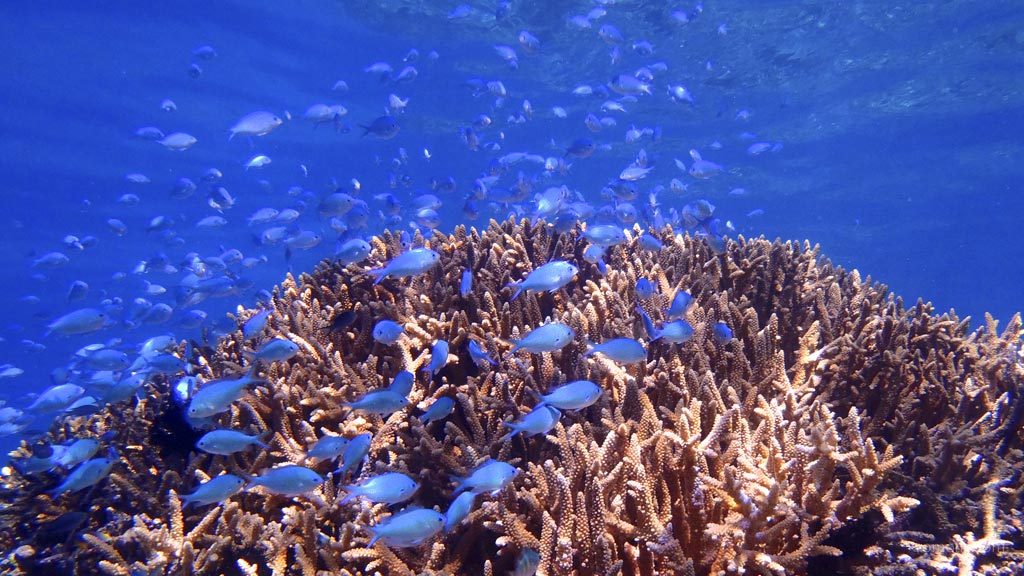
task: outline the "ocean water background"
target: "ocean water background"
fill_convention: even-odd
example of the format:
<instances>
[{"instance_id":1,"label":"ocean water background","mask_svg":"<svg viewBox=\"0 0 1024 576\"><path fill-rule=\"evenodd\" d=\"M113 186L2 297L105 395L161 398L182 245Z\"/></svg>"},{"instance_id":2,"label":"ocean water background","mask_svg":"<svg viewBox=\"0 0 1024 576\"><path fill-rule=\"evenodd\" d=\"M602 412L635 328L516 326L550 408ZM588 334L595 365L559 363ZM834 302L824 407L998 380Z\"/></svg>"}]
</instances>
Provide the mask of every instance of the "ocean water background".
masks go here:
<instances>
[{"instance_id":1,"label":"ocean water background","mask_svg":"<svg viewBox=\"0 0 1024 576\"><path fill-rule=\"evenodd\" d=\"M296 224L324 235L322 243L285 259L283 246L257 246L245 218L260 207L294 207L288 188L301 185L314 199L357 178L371 214L364 236L381 230L377 194L392 192L406 203L437 179L455 177L457 190L444 196L442 231L462 222L480 227L512 210L479 200L480 216L471 220L462 212L464 197L492 159L513 151L559 157L575 138L590 137L602 148L550 183L568 185L600 205L600 188L645 149L655 168L639 185L641 204L649 189L677 177L690 185L686 194L660 193L663 209L706 197L740 234L816 242L831 260L886 284L910 306L919 297L979 324L986 310L1002 321L1023 307L1024 201L1024 7L1018 2L900 2L720 1L668 3L614 2L590 30L572 30L565 20L599 5L585 2L512 2L506 17L495 19L496 2L474 2L469 17L448 19L457 2L301 2L39 2L6 4L0 26L4 81L0 86L0 295L0 360L26 372L0 382L0 399L20 408L51 382L49 375L83 345L102 341L128 350L156 333L195 338L225 327L224 314L256 303L256 294L334 254L337 235L311 204ZM210 314L201 329L181 329L180 310L166 323L128 328L123 322L137 297L174 305L173 290L184 274L132 273L137 264L162 253L177 266L188 252L215 256L228 247L268 260L252 269L236 270L242 290L195 306ZM577 84L600 85L658 60L669 68L655 77L653 94L627 106L614 127L592 135L582 122L604 100L571 95ZM196 230L195 221L218 212L206 204L206 185L186 200L174 200L168 192L180 176L198 180L210 166L224 172L223 184L238 201L219 230ZM126 304L115 325L90 335L44 337L47 323L70 310L118 297ZM396 139L362 138L358 126L382 114L390 93L410 98ZM266 137L227 139L228 129L239 117L260 108L295 117ZM344 104L352 131L345 134L301 120L304 109L317 102ZM387 61L398 70L412 47L420 51L415 82L394 85L362 70L373 62ZM182 153L132 135L147 125L194 134L200 142ZM519 54L519 70L511 71L492 49L495 43L518 47L517 36L525 28L542 42L537 55ZM690 148L725 166L723 174L697 182L674 167L674 157L689 163ZM470 151L458 133L482 112L495 120L480 140L501 142L501 151ZM466 79L502 80L510 94L502 106L463 87ZM622 32L621 61L614 66L596 28L610 22ZM177 244L168 244L145 227L159 214L172 220ZM32 267L34 258L56 249L70 256L69 264L54 270ZM629 127L661 127L662 140L626 143L623 136ZM390 189L387 178L401 146L410 157L399 171L412 185ZM694 104L674 102L665 94L668 83L687 85ZM76 279L90 284L89 297L68 304L68 285ZM61 242L66 235L97 237L97 244L81 252ZM42 417L25 432L0 439L4 451L50 421ZM745 151L754 140L781 144L781 150L753 156ZM272 157L272 165L246 172L243 163L258 152ZM522 125L508 122L528 98L535 116ZM213 60L195 60L191 52L205 43L217 49ZM124 221L129 233L119 238L105 224L110 217ZM644 38L653 44L653 55L638 55L629 45ZM144 279L169 288L163 296L146 296ZM128 173L144 173L152 182L140 185L125 181ZM116 202L126 192L140 196L136 206ZM193 60L204 70L198 79L187 74ZM348 93L331 91L337 79L349 83ZM677 9L692 16L686 25L672 18ZM165 97L178 105L173 113L160 109ZM551 106L564 106L569 117L555 118Z\"/></svg>"}]
</instances>

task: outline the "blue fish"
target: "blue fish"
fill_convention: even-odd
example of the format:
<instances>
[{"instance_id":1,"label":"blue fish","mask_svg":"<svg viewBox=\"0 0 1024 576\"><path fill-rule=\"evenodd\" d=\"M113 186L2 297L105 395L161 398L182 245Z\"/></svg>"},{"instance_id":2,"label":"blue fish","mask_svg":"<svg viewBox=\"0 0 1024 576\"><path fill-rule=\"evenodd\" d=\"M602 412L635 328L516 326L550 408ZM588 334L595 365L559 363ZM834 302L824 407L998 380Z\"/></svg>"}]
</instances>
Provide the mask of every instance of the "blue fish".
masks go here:
<instances>
[{"instance_id":1,"label":"blue fish","mask_svg":"<svg viewBox=\"0 0 1024 576\"><path fill-rule=\"evenodd\" d=\"M566 285L578 272L578 267L566 261L551 261L530 272L524 280L507 284L506 287L514 287L518 288L509 301L514 301L522 292L528 290L553 292Z\"/></svg>"},{"instance_id":2,"label":"blue fish","mask_svg":"<svg viewBox=\"0 0 1024 576\"><path fill-rule=\"evenodd\" d=\"M407 397L413 388L415 378L414 374L408 371L402 371L396 375L387 389L403 397Z\"/></svg>"},{"instance_id":3,"label":"blue fish","mask_svg":"<svg viewBox=\"0 0 1024 576\"><path fill-rule=\"evenodd\" d=\"M531 548L524 548L517 559L514 570L510 576L535 576L540 564L541 557L539 553Z\"/></svg>"},{"instance_id":4,"label":"blue fish","mask_svg":"<svg viewBox=\"0 0 1024 576\"><path fill-rule=\"evenodd\" d=\"M382 116L375 119L368 125L358 125L364 129L363 136L371 134L381 139L390 139L396 136L400 132L400 127L397 121L391 116Z\"/></svg>"},{"instance_id":5,"label":"blue fish","mask_svg":"<svg viewBox=\"0 0 1024 576\"><path fill-rule=\"evenodd\" d=\"M718 343L723 344L727 343L733 339L733 332L727 324L723 322L716 322L713 327L713 333Z\"/></svg>"},{"instance_id":6,"label":"blue fish","mask_svg":"<svg viewBox=\"0 0 1024 576\"><path fill-rule=\"evenodd\" d=\"M409 508L392 516L372 527L365 528L371 533L372 537L367 547L372 547L379 539L393 547L404 547L417 546L442 530L445 524L445 516L431 509L417 508Z\"/></svg>"},{"instance_id":7,"label":"blue fish","mask_svg":"<svg viewBox=\"0 0 1024 576\"><path fill-rule=\"evenodd\" d=\"M476 494L472 492L464 492L456 497L450 504L445 514L445 532L449 532L463 520L472 510Z\"/></svg>"},{"instance_id":8,"label":"blue fish","mask_svg":"<svg viewBox=\"0 0 1024 576\"><path fill-rule=\"evenodd\" d=\"M567 149L564 156L565 157L586 158L592 155L596 148L594 141L586 137L575 140Z\"/></svg>"},{"instance_id":9,"label":"blue fish","mask_svg":"<svg viewBox=\"0 0 1024 576\"><path fill-rule=\"evenodd\" d=\"M269 341L262 346L255 352L246 351L244 354L251 357L254 361L277 362L282 362L293 357L298 353L299 349L298 345L294 342L290 340L281 338L276 338Z\"/></svg>"},{"instance_id":10,"label":"blue fish","mask_svg":"<svg viewBox=\"0 0 1024 576\"><path fill-rule=\"evenodd\" d=\"M669 308L666 312L667 319L670 319L683 317L693 301L692 296L687 292L683 290L678 290L674 296Z\"/></svg>"},{"instance_id":11,"label":"blue fish","mask_svg":"<svg viewBox=\"0 0 1024 576\"><path fill-rule=\"evenodd\" d=\"M647 299L653 296L656 290L656 285L646 278L639 278L637 281L635 291L638 298Z\"/></svg>"},{"instance_id":12,"label":"blue fish","mask_svg":"<svg viewBox=\"0 0 1024 576\"><path fill-rule=\"evenodd\" d=\"M419 487L417 482L404 474L392 472L376 476L358 485L348 485L344 488L350 492L339 503L344 504L356 497L361 496L374 503L396 504L407 500L412 497Z\"/></svg>"},{"instance_id":13,"label":"blue fish","mask_svg":"<svg viewBox=\"0 0 1024 576\"><path fill-rule=\"evenodd\" d=\"M577 380L558 387L548 394L541 397L542 401L541 405L546 405L565 410L580 410L593 404L599 399L603 392L600 386L590 381L584 380Z\"/></svg>"},{"instance_id":14,"label":"blue fish","mask_svg":"<svg viewBox=\"0 0 1024 576\"><path fill-rule=\"evenodd\" d=\"M440 254L427 248L414 248L400 254L380 268L369 270L368 274L377 276L373 284L377 284L387 277L403 278L421 274L440 263Z\"/></svg>"},{"instance_id":15,"label":"blue fish","mask_svg":"<svg viewBox=\"0 0 1024 576\"><path fill-rule=\"evenodd\" d=\"M395 412L407 406L409 402L407 398L389 389L368 392L362 397L356 401L343 403L341 404L354 410L360 410L372 414L376 414L386 417Z\"/></svg>"},{"instance_id":16,"label":"blue fish","mask_svg":"<svg viewBox=\"0 0 1024 576\"><path fill-rule=\"evenodd\" d=\"M449 345L447 341L443 340L436 341L431 350L431 359L429 365L423 369L428 372L431 378L447 364L449 352Z\"/></svg>"},{"instance_id":17,"label":"blue fish","mask_svg":"<svg viewBox=\"0 0 1024 576\"><path fill-rule=\"evenodd\" d=\"M180 497L184 507L191 505L201 506L214 503L220 503L241 491L245 483L241 477L231 474L222 474L209 480L198 486L194 492Z\"/></svg>"},{"instance_id":18,"label":"blue fish","mask_svg":"<svg viewBox=\"0 0 1024 576\"><path fill-rule=\"evenodd\" d=\"M513 423L503 422L503 424L512 430L501 439L502 443L518 433L522 433L528 437L549 432L557 423L561 416L561 412L553 406L541 404L536 407L517 421Z\"/></svg>"},{"instance_id":19,"label":"blue fish","mask_svg":"<svg viewBox=\"0 0 1024 576\"><path fill-rule=\"evenodd\" d=\"M187 412L188 417L194 419L209 417L228 410L231 404L242 397L247 386L256 383L264 383L267 381L254 376L254 368L240 378L214 380L205 384L197 391L191 397Z\"/></svg>"},{"instance_id":20,"label":"blue fish","mask_svg":"<svg viewBox=\"0 0 1024 576\"><path fill-rule=\"evenodd\" d=\"M584 260L595 265L602 274L607 274L607 267L604 258L606 251L604 247L597 244L590 244L584 249L583 254Z\"/></svg>"},{"instance_id":21,"label":"blue fish","mask_svg":"<svg viewBox=\"0 0 1024 576\"><path fill-rule=\"evenodd\" d=\"M419 418L421 422L425 425L445 418L453 412L455 407L455 401L449 397L441 397L431 404L424 413Z\"/></svg>"},{"instance_id":22,"label":"blue fish","mask_svg":"<svg viewBox=\"0 0 1024 576\"><path fill-rule=\"evenodd\" d=\"M474 362L478 364L485 361L495 366L499 363L492 359L486 351L482 349L478 343L475 340L469 339L467 345L470 355Z\"/></svg>"},{"instance_id":23,"label":"blue fish","mask_svg":"<svg viewBox=\"0 0 1024 576\"><path fill-rule=\"evenodd\" d=\"M463 271L463 272L460 284L460 295L464 298L466 298L472 290L472 283L473 277L471 271L467 269Z\"/></svg>"},{"instance_id":24,"label":"blue fish","mask_svg":"<svg viewBox=\"0 0 1024 576\"><path fill-rule=\"evenodd\" d=\"M335 258L345 265L356 263L366 258L372 250L371 246L364 240L360 238L353 238L339 245L335 253Z\"/></svg>"},{"instance_id":25,"label":"blue fish","mask_svg":"<svg viewBox=\"0 0 1024 576\"><path fill-rule=\"evenodd\" d=\"M371 445L372 435L369 433L363 433L351 439L344 450L342 466L336 471L335 475L340 476L350 471L354 471L367 455Z\"/></svg>"},{"instance_id":26,"label":"blue fish","mask_svg":"<svg viewBox=\"0 0 1024 576\"><path fill-rule=\"evenodd\" d=\"M286 496L297 496L313 490L324 482L323 478L314 471L302 466L294 465L286 465L266 471L262 476L249 478L251 487L261 487L269 492Z\"/></svg>"},{"instance_id":27,"label":"blue fish","mask_svg":"<svg viewBox=\"0 0 1024 576\"><path fill-rule=\"evenodd\" d=\"M468 491L477 494L488 492L495 495L506 486L519 474L519 470L509 464L490 459L474 470L468 477L462 478L452 476L453 480L458 481L459 485L453 493L453 497L464 491Z\"/></svg>"},{"instance_id":28,"label":"blue fish","mask_svg":"<svg viewBox=\"0 0 1024 576\"><path fill-rule=\"evenodd\" d=\"M594 226L587 226L586 230L583 232L583 236L592 243L604 247L610 247L626 241L626 236L624 231L620 226L612 225L596 225Z\"/></svg>"},{"instance_id":29,"label":"blue fish","mask_svg":"<svg viewBox=\"0 0 1024 576\"><path fill-rule=\"evenodd\" d=\"M385 319L378 321L375 325L372 333L374 340L384 345L390 346L396 343L400 336L404 333L404 329L401 325L394 321Z\"/></svg>"},{"instance_id":30,"label":"blue fish","mask_svg":"<svg viewBox=\"0 0 1024 576\"><path fill-rule=\"evenodd\" d=\"M51 496L55 497L67 491L76 492L96 484L108 476L115 462L114 458L103 458L87 460L74 469L57 487L47 492Z\"/></svg>"},{"instance_id":31,"label":"blue fish","mask_svg":"<svg viewBox=\"0 0 1024 576\"><path fill-rule=\"evenodd\" d=\"M342 455L349 443L349 439L341 436L324 436L315 443L306 453L306 458L310 459L323 460L333 460Z\"/></svg>"},{"instance_id":32,"label":"blue fish","mask_svg":"<svg viewBox=\"0 0 1024 576\"><path fill-rule=\"evenodd\" d=\"M654 251L660 251L663 247L662 242L656 237L651 234L642 234L638 239L638 243L643 249Z\"/></svg>"},{"instance_id":33,"label":"blue fish","mask_svg":"<svg viewBox=\"0 0 1024 576\"><path fill-rule=\"evenodd\" d=\"M616 338L599 344L589 343L592 348L583 355L588 356L595 353L600 353L612 360L624 364L630 364L640 362L646 360L647 356L646 351L642 344L633 339L627 338Z\"/></svg>"},{"instance_id":34,"label":"blue fish","mask_svg":"<svg viewBox=\"0 0 1024 576\"><path fill-rule=\"evenodd\" d=\"M551 352L559 350L571 342L576 332L564 324L555 322L538 327L519 340L513 340L514 347L512 353L521 350L533 353Z\"/></svg>"},{"instance_id":35,"label":"blue fish","mask_svg":"<svg viewBox=\"0 0 1024 576\"><path fill-rule=\"evenodd\" d=\"M656 335L651 340L653 341L661 339L667 342L674 343L683 343L690 339L694 334L694 330L690 324L684 320L675 320L662 325L660 329L656 331Z\"/></svg>"},{"instance_id":36,"label":"blue fish","mask_svg":"<svg viewBox=\"0 0 1024 576\"><path fill-rule=\"evenodd\" d=\"M207 433L197 441L196 447L208 453L222 455L229 455L244 450L253 444L265 449L270 448L261 439L261 435L249 435L233 430L214 430Z\"/></svg>"}]
</instances>

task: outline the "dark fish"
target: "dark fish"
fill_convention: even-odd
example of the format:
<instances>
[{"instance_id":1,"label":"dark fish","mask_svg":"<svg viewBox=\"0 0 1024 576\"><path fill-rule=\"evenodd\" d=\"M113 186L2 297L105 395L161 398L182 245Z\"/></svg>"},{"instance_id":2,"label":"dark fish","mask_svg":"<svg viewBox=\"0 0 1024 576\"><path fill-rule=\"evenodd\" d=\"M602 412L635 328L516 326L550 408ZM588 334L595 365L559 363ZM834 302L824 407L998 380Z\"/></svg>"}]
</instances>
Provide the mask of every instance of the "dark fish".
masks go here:
<instances>
[{"instance_id":1,"label":"dark fish","mask_svg":"<svg viewBox=\"0 0 1024 576\"><path fill-rule=\"evenodd\" d=\"M333 330L343 330L353 325L357 318L357 314L352 310L348 310L337 315L332 321L330 327Z\"/></svg>"},{"instance_id":2,"label":"dark fish","mask_svg":"<svg viewBox=\"0 0 1024 576\"><path fill-rule=\"evenodd\" d=\"M585 158L592 155L596 148L594 141L588 138L579 138L574 141L567 149L564 156L567 157Z\"/></svg>"},{"instance_id":3,"label":"dark fish","mask_svg":"<svg viewBox=\"0 0 1024 576\"><path fill-rule=\"evenodd\" d=\"M37 526L35 533L37 540L41 542L52 543L62 542L67 540L84 524L88 517L86 513L78 511L67 512L44 524Z\"/></svg>"},{"instance_id":4,"label":"dark fish","mask_svg":"<svg viewBox=\"0 0 1024 576\"><path fill-rule=\"evenodd\" d=\"M397 135L400 130L400 126L394 118L390 116L381 116L372 121L370 125L360 125L364 130L363 136L371 134L381 139L390 139Z\"/></svg>"}]
</instances>

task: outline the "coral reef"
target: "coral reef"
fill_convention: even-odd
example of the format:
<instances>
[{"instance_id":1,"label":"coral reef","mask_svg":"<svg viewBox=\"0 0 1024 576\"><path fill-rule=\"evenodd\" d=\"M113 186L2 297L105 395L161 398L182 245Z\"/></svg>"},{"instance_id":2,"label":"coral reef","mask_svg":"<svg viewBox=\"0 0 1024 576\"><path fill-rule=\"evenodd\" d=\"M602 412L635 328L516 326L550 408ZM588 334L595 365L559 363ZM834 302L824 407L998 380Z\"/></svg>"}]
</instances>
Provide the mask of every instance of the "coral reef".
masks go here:
<instances>
[{"instance_id":1,"label":"coral reef","mask_svg":"<svg viewBox=\"0 0 1024 576\"><path fill-rule=\"evenodd\" d=\"M666 245L659 251L642 250L635 238L608 250L606 276L584 261L578 233L554 234L543 223L511 222L413 240L441 253L441 265L419 276L374 284L365 267L324 262L311 274L285 281L274 293L272 318L262 338L288 337L301 351L288 361L259 364L264 379L216 420L220 426L251 433L270 431L269 448L220 457L191 450L197 435L171 399L172 378L148 382L146 394L87 416L62 418L50 433L52 442L111 433L119 461L110 477L86 491L54 497L45 494L60 478L4 469L0 544L6 573L205 574L505 574L526 548L540 552L539 574L817 574L1018 573L1024 563L1021 518L1024 376L1019 315L1000 334L992 320L974 333L952 313L937 315L921 301L908 309L884 287L834 266L808 245L739 238L718 255L699 238L652 230ZM480 497L463 523L415 548L366 547L369 527L396 510L359 499L340 504L344 485L381 472L404 472L422 485L411 503L444 511L455 487L449 475L464 475L489 457L510 463L522 471L507 489ZM649 342L647 362L623 367L600 355L583 357L587 344L621 336L648 340L636 311L635 283L640 276L656 280L661 293L638 303L657 323L677 288L695 297L686 315L695 335L683 344ZM250 476L280 463L308 464L329 479L315 492L294 498L247 490L216 505L182 507L179 495L224 472ZM578 378L597 382L606 393L589 409L565 413L550 434L502 441L506 427L537 404L536 395ZM178 349L204 380L243 373L249 366L242 352L253 347L238 330L212 348L183 342ZM353 435L373 433L368 460L357 475L336 476L330 462L307 463L304 452L323 435ZM384 418L349 410L341 405L384 386L402 369L417 373L409 407ZM579 264L577 279L554 293L528 293L510 302L511 283L554 258ZM574 341L556 353L511 353L509 341L548 321L561 321L576 331ZM406 334L392 347L373 341L373 325L383 317L403 323ZM457 401L449 419L424 426L415 416L444 395ZM449 363L432 378L422 371L438 338L451 343ZM403 251L397 235L374 239L372 260L378 265ZM499 365L475 364L465 348L470 338L492 353ZM459 282L464 269L473 271L473 290L460 297ZM712 325L726 322L734 337L716 340ZM240 323L255 312L239 310Z\"/></svg>"}]
</instances>

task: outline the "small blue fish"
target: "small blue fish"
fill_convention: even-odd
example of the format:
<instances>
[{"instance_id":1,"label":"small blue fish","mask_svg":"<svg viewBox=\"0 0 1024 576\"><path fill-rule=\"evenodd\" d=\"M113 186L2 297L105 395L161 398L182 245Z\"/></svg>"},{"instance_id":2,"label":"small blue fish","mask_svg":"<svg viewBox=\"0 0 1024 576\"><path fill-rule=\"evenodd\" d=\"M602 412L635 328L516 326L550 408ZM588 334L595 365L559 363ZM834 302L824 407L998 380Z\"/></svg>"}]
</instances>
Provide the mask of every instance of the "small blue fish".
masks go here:
<instances>
[{"instance_id":1,"label":"small blue fish","mask_svg":"<svg viewBox=\"0 0 1024 576\"><path fill-rule=\"evenodd\" d=\"M558 322L554 322L539 327L533 330L520 340L511 342L514 344L513 353L520 350L533 353L551 352L559 350L570 343L575 336L575 331L566 325Z\"/></svg>"},{"instance_id":2,"label":"small blue fish","mask_svg":"<svg viewBox=\"0 0 1024 576\"><path fill-rule=\"evenodd\" d=\"M612 360L624 364L630 364L640 362L646 360L647 356L646 351L642 344L633 339L627 338L616 338L599 344L588 343L593 347L583 355L588 356L595 353L600 353Z\"/></svg>"},{"instance_id":3,"label":"small blue fish","mask_svg":"<svg viewBox=\"0 0 1024 576\"><path fill-rule=\"evenodd\" d=\"M59 486L46 492L51 496L55 497L67 491L76 492L94 485L108 476L115 462L115 459L105 457L88 460L82 463L69 474Z\"/></svg>"},{"instance_id":4,"label":"small blue fish","mask_svg":"<svg viewBox=\"0 0 1024 576\"><path fill-rule=\"evenodd\" d=\"M583 254L584 260L595 265L602 274L607 274L607 267L604 258L606 251L604 247L597 244L590 244L584 249Z\"/></svg>"},{"instance_id":5,"label":"small blue fish","mask_svg":"<svg viewBox=\"0 0 1024 576\"><path fill-rule=\"evenodd\" d=\"M584 380L577 380L558 387L548 394L542 396L542 405L547 405L564 410L580 410L593 404L599 399L603 392L600 386L590 381Z\"/></svg>"},{"instance_id":6,"label":"small blue fish","mask_svg":"<svg viewBox=\"0 0 1024 576\"><path fill-rule=\"evenodd\" d=\"M455 407L455 403L453 399L449 397L441 397L431 404L427 409L419 418L423 425L426 425L445 418L453 412Z\"/></svg>"},{"instance_id":7,"label":"small blue fish","mask_svg":"<svg viewBox=\"0 0 1024 576\"><path fill-rule=\"evenodd\" d=\"M187 411L188 417L194 419L209 417L228 410L231 404L242 397L247 386L258 383L265 383L266 380L254 376L254 367L246 374L240 377L232 379L221 379L208 382L192 395Z\"/></svg>"},{"instance_id":8,"label":"small blue fish","mask_svg":"<svg viewBox=\"0 0 1024 576\"><path fill-rule=\"evenodd\" d=\"M511 576L535 576L539 566L541 558L539 553L531 548L524 548L521 552Z\"/></svg>"},{"instance_id":9,"label":"small blue fish","mask_svg":"<svg viewBox=\"0 0 1024 576\"><path fill-rule=\"evenodd\" d=\"M243 336L246 340L249 340L260 334L265 328L272 313L272 310L261 310L248 319L242 326Z\"/></svg>"},{"instance_id":10,"label":"small blue fish","mask_svg":"<svg viewBox=\"0 0 1024 576\"><path fill-rule=\"evenodd\" d=\"M366 258L372 250L371 246L364 240L360 238L353 238L339 245L335 253L335 258L345 265L347 265L359 262Z\"/></svg>"},{"instance_id":11,"label":"small blue fish","mask_svg":"<svg viewBox=\"0 0 1024 576\"><path fill-rule=\"evenodd\" d=\"M725 344L732 340L733 336L733 332L727 324L723 322L716 322L713 327L713 334L719 344Z\"/></svg>"},{"instance_id":12,"label":"small blue fish","mask_svg":"<svg viewBox=\"0 0 1024 576\"><path fill-rule=\"evenodd\" d=\"M486 351L482 349L478 343L475 340L469 339L467 345L470 355L474 362L478 364L485 361L496 367L499 363L492 359Z\"/></svg>"},{"instance_id":13,"label":"small blue fish","mask_svg":"<svg viewBox=\"0 0 1024 576\"><path fill-rule=\"evenodd\" d=\"M432 509L416 508L410 508L388 518L375 526L365 528L373 535L367 547L371 548L379 540L393 547L405 547L416 546L430 538L442 530L445 524L445 517Z\"/></svg>"},{"instance_id":14,"label":"small blue fish","mask_svg":"<svg viewBox=\"0 0 1024 576\"><path fill-rule=\"evenodd\" d=\"M668 319L680 318L684 316L689 307L693 301L692 296L687 292L683 290L678 290L674 296L669 308L666 312L666 315Z\"/></svg>"},{"instance_id":15,"label":"small blue fish","mask_svg":"<svg viewBox=\"0 0 1024 576\"><path fill-rule=\"evenodd\" d=\"M421 274L435 266L440 262L440 254L427 248L415 248L398 255L382 267L368 271L368 274L377 276L373 284L377 284L387 277L403 278Z\"/></svg>"},{"instance_id":16,"label":"small blue fish","mask_svg":"<svg viewBox=\"0 0 1024 576\"><path fill-rule=\"evenodd\" d=\"M463 272L460 284L460 293L461 297L466 298L472 290L473 277L471 271L467 269L463 271Z\"/></svg>"},{"instance_id":17,"label":"small blue fish","mask_svg":"<svg viewBox=\"0 0 1024 576\"><path fill-rule=\"evenodd\" d=\"M502 443L518 433L522 433L527 437L546 433L553 429L560 419L561 413L558 409L550 405L541 404L523 416L517 421L513 423L503 422L503 424L512 430L501 439Z\"/></svg>"},{"instance_id":18,"label":"small blue fish","mask_svg":"<svg viewBox=\"0 0 1024 576\"><path fill-rule=\"evenodd\" d=\"M348 485L344 488L350 492L339 503L344 504L356 497L361 496L374 503L396 504L408 500L419 489L419 484L411 478L404 474L391 472L376 476L358 485Z\"/></svg>"},{"instance_id":19,"label":"small blue fish","mask_svg":"<svg viewBox=\"0 0 1024 576\"><path fill-rule=\"evenodd\" d=\"M276 338L269 341L262 346L255 352L246 352L245 354L251 357L254 361L277 362L283 362L293 357L298 353L299 349L298 345L294 342L290 340L281 338Z\"/></svg>"},{"instance_id":20,"label":"small blue fish","mask_svg":"<svg viewBox=\"0 0 1024 576\"><path fill-rule=\"evenodd\" d=\"M444 339L436 341L431 350L431 360L427 367L424 368L424 371L428 372L431 378L447 364L449 352L449 344Z\"/></svg>"},{"instance_id":21,"label":"small blue fish","mask_svg":"<svg viewBox=\"0 0 1024 576\"><path fill-rule=\"evenodd\" d=\"M610 247L626 241L626 236L624 231L620 226L612 225L596 225L594 226L587 226L586 230L583 232L583 236L592 243L604 247Z\"/></svg>"},{"instance_id":22,"label":"small blue fish","mask_svg":"<svg viewBox=\"0 0 1024 576\"><path fill-rule=\"evenodd\" d=\"M341 404L354 410L360 410L372 414L377 414L385 417L409 405L408 398L388 389L366 393L362 398L352 402L341 403Z\"/></svg>"},{"instance_id":23,"label":"small blue fish","mask_svg":"<svg viewBox=\"0 0 1024 576\"><path fill-rule=\"evenodd\" d=\"M202 506L214 503L220 503L243 490L245 482L241 477L231 474L223 474L209 480L198 486L194 492L180 497L184 507L191 505Z\"/></svg>"},{"instance_id":24,"label":"small blue fish","mask_svg":"<svg viewBox=\"0 0 1024 576\"><path fill-rule=\"evenodd\" d=\"M638 243L643 249L654 251L659 251L663 248L663 244L658 238L651 234L642 234L638 239Z\"/></svg>"},{"instance_id":25,"label":"small blue fish","mask_svg":"<svg viewBox=\"0 0 1024 576\"><path fill-rule=\"evenodd\" d=\"M263 475L250 478L250 487L261 487L272 493L287 496L297 496L311 491L322 484L324 479L314 471L306 467L295 465L286 465L266 471Z\"/></svg>"},{"instance_id":26,"label":"small blue fish","mask_svg":"<svg viewBox=\"0 0 1024 576\"><path fill-rule=\"evenodd\" d=\"M472 510L476 494L472 492L464 492L456 497L450 504L445 514L445 532L449 532L464 519L465 519Z\"/></svg>"},{"instance_id":27,"label":"small blue fish","mask_svg":"<svg viewBox=\"0 0 1024 576\"><path fill-rule=\"evenodd\" d=\"M83 387L73 384L60 384L49 387L36 398L25 410L40 413L54 412L63 410L81 397L86 392Z\"/></svg>"},{"instance_id":28,"label":"small blue fish","mask_svg":"<svg viewBox=\"0 0 1024 576\"><path fill-rule=\"evenodd\" d=\"M404 332L404 328L399 324L391 320L386 319L378 321L374 328L372 333L374 340L384 345L389 346L395 344L399 338Z\"/></svg>"},{"instance_id":29,"label":"small blue fish","mask_svg":"<svg viewBox=\"0 0 1024 576\"><path fill-rule=\"evenodd\" d=\"M653 341L661 339L670 343L683 343L690 339L694 334L694 330L690 324L684 320L674 320L663 325L660 329L656 331L656 335L651 340Z\"/></svg>"},{"instance_id":30,"label":"small blue fish","mask_svg":"<svg viewBox=\"0 0 1024 576\"><path fill-rule=\"evenodd\" d=\"M578 267L566 261L551 261L530 272L524 280L507 284L506 287L514 287L518 288L509 301L514 301L525 290L554 292L567 284L578 272Z\"/></svg>"},{"instance_id":31,"label":"small blue fish","mask_svg":"<svg viewBox=\"0 0 1024 576\"><path fill-rule=\"evenodd\" d=\"M647 299L651 297L655 294L656 288L655 284L646 278L639 278L637 281L635 291L638 298Z\"/></svg>"},{"instance_id":32,"label":"small blue fish","mask_svg":"<svg viewBox=\"0 0 1024 576\"><path fill-rule=\"evenodd\" d=\"M567 149L563 157L587 158L592 155L596 149L596 145L592 139L583 137L575 140Z\"/></svg>"},{"instance_id":33,"label":"small blue fish","mask_svg":"<svg viewBox=\"0 0 1024 576\"><path fill-rule=\"evenodd\" d=\"M349 439L341 436L324 436L317 441L306 453L306 458L319 461L326 460L333 460L342 455L349 443Z\"/></svg>"},{"instance_id":34,"label":"small blue fish","mask_svg":"<svg viewBox=\"0 0 1024 576\"><path fill-rule=\"evenodd\" d=\"M257 445L264 449L270 448L261 439L261 435L249 435L233 430L214 430L207 433L197 441L196 447L208 453L222 455L229 455L244 450L252 445Z\"/></svg>"},{"instance_id":35,"label":"small blue fish","mask_svg":"<svg viewBox=\"0 0 1024 576\"><path fill-rule=\"evenodd\" d=\"M63 467L69 469L93 457L100 448L100 443L97 439L86 438L84 439L78 439L68 446L54 446L54 454L50 459L52 463ZM57 448L64 448L64 450L58 454Z\"/></svg>"},{"instance_id":36,"label":"small blue fish","mask_svg":"<svg viewBox=\"0 0 1024 576\"><path fill-rule=\"evenodd\" d=\"M509 464L490 459L473 471L468 477L462 478L452 476L453 480L458 481L459 485L453 493L453 496L465 491L469 491L475 494L490 492L493 496L506 486L519 474L519 470Z\"/></svg>"},{"instance_id":37,"label":"small blue fish","mask_svg":"<svg viewBox=\"0 0 1024 576\"><path fill-rule=\"evenodd\" d=\"M367 455L371 445L372 435L369 433L365 433L356 436L349 441L343 455L343 466L336 471L336 475L340 476L350 471L354 471Z\"/></svg>"},{"instance_id":38,"label":"small blue fish","mask_svg":"<svg viewBox=\"0 0 1024 576\"><path fill-rule=\"evenodd\" d=\"M358 125L364 129L363 136L371 134L381 139L390 139L397 135L400 130L400 126L394 118L390 116L382 116L375 119L368 125Z\"/></svg>"},{"instance_id":39,"label":"small blue fish","mask_svg":"<svg viewBox=\"0 0 1024 576\"><path fill-rule=\"evenodd\" d=\"M403 397L407 397L412 390L415 378L414 374L408 371L402 371L396 375L387 389Z\"/></svg>"}]
</instances>

